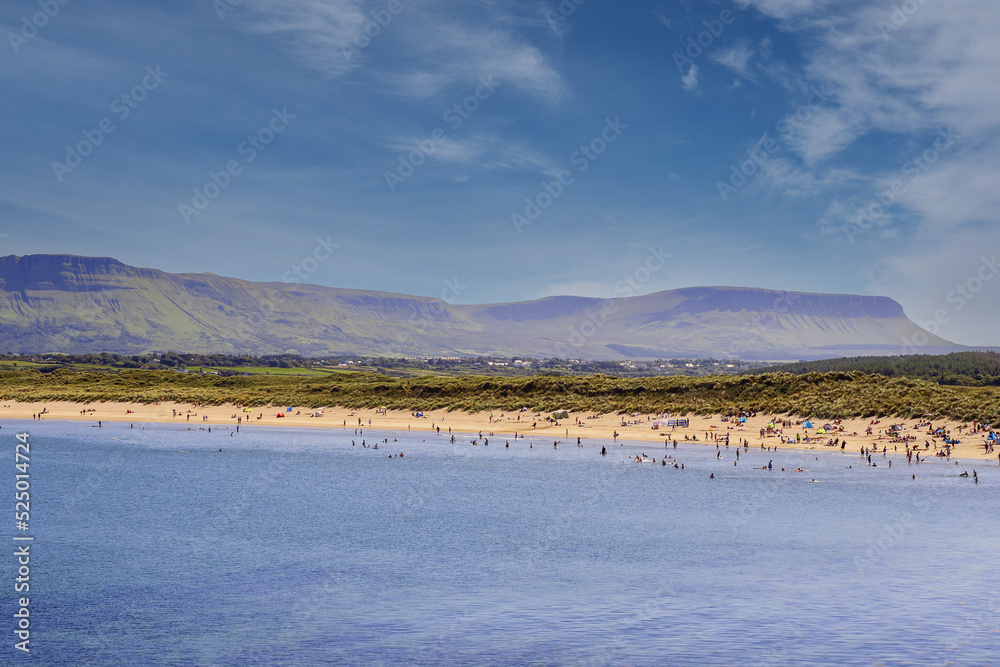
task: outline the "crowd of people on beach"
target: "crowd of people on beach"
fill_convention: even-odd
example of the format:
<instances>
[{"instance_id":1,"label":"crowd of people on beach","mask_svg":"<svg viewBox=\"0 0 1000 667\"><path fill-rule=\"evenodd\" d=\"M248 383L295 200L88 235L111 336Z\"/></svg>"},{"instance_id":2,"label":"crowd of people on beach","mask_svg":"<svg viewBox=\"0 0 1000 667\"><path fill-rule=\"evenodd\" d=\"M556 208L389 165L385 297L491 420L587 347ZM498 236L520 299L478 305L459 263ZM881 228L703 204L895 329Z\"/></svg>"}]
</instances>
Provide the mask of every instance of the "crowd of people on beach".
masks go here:
<instances>
[{"instance_id":1,"label":"crowd of people on beach","mask_svg":"<svg viewBox=\"0 0 1000 667\"><path fill-rule=\"evenodd\" d=\"M794 447L817 443L844 451L850 436L857 446L857 439L869 439L857 449L869 467L893 467L892 454L901 454L909 465L919 465L932 456L950 463L956 456L956 446L963 440L980 439L984 454L993 454L1000 435L991 425L976 421L966 424L936 427L930 419L921 419L909 427L905 421L885 424L878 418L871 419L863 429L863 436L856 431L849 432L842 420L832 420L815 429L810 421L775 414L756 431L761 441L752 445L767 453L778 452L778 443ZM682 436L684 442L716 444L716 460L722 460L724 453L731 450L731 437L736 439L733 466L739 465L740 452L748 453L751 444L745 433L748 429L747 419L757 418L757 412L743 411L706 419L709 423L699 436L694 427L687 428L688 420L671 420L663 435L664 447L676 450ZM619 420L619 429L652 428L662 430L669 411L652 414L630 413ZM639 463L659 463L663 466L683 470L685 465L670 455L654 459L644 453L628 456L627 460ZM527 424L520 419L526 408L510 415L489 413L489 423ZM210 413L193 409L183 411L172 408L172 418L182 417L189 422L193 416L208 424ZM226 429L232 437L244 423L249 424L251 409L230 413L236 430ZM430 430L437 436L444 435L452 445L457 441L451 425L443 427L434 421ZM495 432L479 433L469 441L471 445L488 447ZM559 425L559 420L539 412L533 415L532 428L537 429L539 419L548 420L549 425ZM374 428L372 418L357 417L359 423L354 433L363 435L363 427ZM598 419L602 416L593 414L574 419L574 425L581 428L588 426L584 421ZM617 429L613 429L612 441L620 446L626 445ZM82 408L79 414L84 417L97 415L97 408ZM978 470L960 474L979 484ZM45 406L31 417L38 421L50 412ZM527 436L518 430L511 436L516 443ZM599 442L601 456L608 456L607 445ZM561 419L569 419L568 413L560 411L554 415ZM556 439L551 442L557 451L564 440ZM412 418L424 418L424 412L411 412ZM576 438L576 446L584 447L583 436ZM387 415L385 408L379 408L374 415ZM257 409L256 420L264 418L263 410ZM136 413L132 408L123 410L128 417ZM401 453L388 455L389 458L404 458ZM504 448L511 449L510 439L505 439ZM764 469L773 470L772 459ZM795 429L795 434L785 434L789 429ZM362 449L370 447L362 439ZM103 428L103 421L98 421L97 428ZM685 428L677 428L676 423L683 423ZM199 430L212 432L210 426ZM532 450L534 437L528 444ZM342 427L348 428L346 418Z\"/></svg>"}]
</instances>

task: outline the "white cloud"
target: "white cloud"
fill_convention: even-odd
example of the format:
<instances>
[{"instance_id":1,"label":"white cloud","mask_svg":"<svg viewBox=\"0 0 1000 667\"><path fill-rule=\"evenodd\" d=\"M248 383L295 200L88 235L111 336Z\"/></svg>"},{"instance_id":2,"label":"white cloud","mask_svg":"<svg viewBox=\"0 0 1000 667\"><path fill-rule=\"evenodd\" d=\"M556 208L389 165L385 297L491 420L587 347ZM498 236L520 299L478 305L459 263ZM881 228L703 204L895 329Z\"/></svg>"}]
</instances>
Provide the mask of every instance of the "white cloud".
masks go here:
<instances>
[{"instance_id":1,"label":"white cloud","mask_svg":"<svg viewBox=\"0 0 1000 667\"><path fill-rule=\"evenodd\" d=\"M782 136L783 143L791 150L801 156L807 164L814 164L852 144L864 131L864 117L857 112L846 108L820 108L805 106L803 114L792 114L785 118L783 127L789 128Z\"/></svg>"},{"instance_id":2,"label":"white cloud","mask_svg":"<svg viewBox=\"0 0 1000 667\"><path fill-rule=\"evenodd\" d=\"M810 13L826 4L828 0L736 0L737 5L744 9L753 6L762 13L777 19L787 19L798 15Z\"/></svg>"},{"instance_id":3,"label":"white cloud","mask_svg":"<svg viewBox=\"0 0 1000 667\"><path fill-rule=\"evenodd\" d=\"M766 60L770 59L773 53L773 43L770 37L764 37L759 44L760 56L762 60Z\"/></svg>"},{"instance_id":4,"label":"white cloud","mask_svg":"<svg viewBox=\"0 0 1000 667\"><path fill-rule=\"evenodd\" d=\"M808 1L744 0L743 6L751 5L770 16L783 19L782 28L801 37L807 64L789 84L800 89L821 84L829 94L820 102L801 107L787 117L781 143L805 162L803 173L793 173L788 166L776 177L776 183L796 182L803 186L828 180L823 172L831 158L873 130L886 135L880 161L902 163L929 147L938 129L952 126L961 136L958 147L942 153L934 165L900 198L900 213L915 212L923 219L918 228L922 238L930 238L960 226L994 219L1000 202L995 185L1000 171L1000 87L985 83L993 81L1000 58L1000 44L995 37L995 27L1000 24L1000 4L992 0L969 0L959 3L924 2L916 12L907 15L891 0L841 6ZM872 173L861 199L900 174L898 168Z\"/></svg>"},{"instance_id":5,"label":"white cloud","mask_svg":"<svg viewBox=\"0 0 1000 667\"><path fill-rule=\"evenodd\" d=\"M541 51L517 38L508 31L443 21L438 17L408 35L415 71L428 71L450 80L473 80L481 76L493 75L504 83L512 85L536 96L553 101L561 99L567 92L565 82Z\"/></svg>"},{"instance_id":6,"label":"white cloud","mask_svg":"<svg viewBox=\"0 0 1000 667\"><path fill-rule=\"evenodd\" d=\"M427 159L450 168L448 178L456 178L455 169L460 171L459 177L466 178L475 171L502 170L532 172L552 176L566 168L522 142L512 142L495 133L477 133L469 135L446 137L443 141L437 142L433 153ZM385 143L385 147L400 154L407 154L417 148L413 138L395 137Z\"/></svg>"},{"instance_id":7,"label":"white cloud","mask_svg":"<svg viewBox=\"0 0 1000 667\"><path fill-rule=\"evenodd\" d=\"M377 76L388 84L391 92L415 98L428 98L438 94L453 81L449 75L440 72L420 71L410 71L406 72L380 72Z\"/></svg>"},{"instance_id":8,"label":"white cloud","mask_svg":"<svg viewBox=\"0 0 1000 667\"><path fill-rule=\"evenodd\" d=\"M287 51L310 67L337 75L345 73L361 65L362 57L360 52L353 53L350 49L368 18L365 14L362 0L264 0L245 4L246 12L241 12L233 15L233 21L248 15L246 26L249 31L274 36L280 40Z\"/></svg>"},{"instance_id":9,"label":"white cloud","mask_svg":"<svg viewBox=\"0 0 1000 667\"><path fill-rule=\"evenodd\" d=\"M733 45L727 48L714 50L709 56L711 61L728 68L747 79L754 81L755 80L749 69L750 62L755 53L747 38L742 38L737 40Z\"/></svg>"},{"instance_id":10,"label":"white cloud","mask_svg":"<svg viewBox=\"0 0 1000 667\"><path fill-rule=\"evenodd\" d=\"M666 27L669 29L672 29L672 21L667 14L665 10L661 7L657 7L652 12L657 19Z\"/></svg>"},{"instance_id":11,"label":"white cloud","mask_svg":"<svg viewBox=\"0 0 1000 667\"><path fill-rule=\"evenodd\" d=\"M687 73L681 78L683 89L691 93L698 88L698 66L692 63Z\"/></svg>"},{"instance_id":12,"label":"white cloud","mask_svg":"<svg viewBox=\"0 0 1000 667\"><path fill-rule=\"evenodd\" d=\"M246 3L241 15L246 30L274 36L285 50L308 66L335 76L341 76L365 66L375 68L373 73L402 94L418 98L434 95L450 84L492 74L506 83L549 101L558 101L568 92L565 82L542 52L516 35L511 28L523 22L496 6L483 4L481 20L462 21L450 17L437 6L434 11L409 3L383 27L374 21L362 0L259 0ZM381 50L390 61L393 53L406 54L395 63L372 65L372 54L382 42L393 43L398 48Z\"/></svg>"},{"instance_id":13,"label":"white cloud","mask_svg":"<svg viewBox=\"0 0 1000 667\"><path fill-rule=\"evenodd\" d=\"M901 204L920 213L927 222L921 231L921 235L934 238L983 224L995 226L1000 208L1000 189L996 188L1000 180L1000 152L982 152L969 147L963 151L956 147L958 153L954 156L943 153L938 164L928 164L926 172L920 175L900 198Z\"/></svg>"},{"instance_id":14,"label":"white cloud","mask_svg":"<svg viewBox=\"0 0 1000 667\"><path fill-rule=\"evenodd\" d=\"M846 189L866 183L867 179L851 169L839 168L819 172L800 166L798 162L787 157L772 156L761 169L757 180L762 187L766 187L779 191L785 196L795 198L817 197L822 194L840 194Z\"/></svg>"}]
</instances>

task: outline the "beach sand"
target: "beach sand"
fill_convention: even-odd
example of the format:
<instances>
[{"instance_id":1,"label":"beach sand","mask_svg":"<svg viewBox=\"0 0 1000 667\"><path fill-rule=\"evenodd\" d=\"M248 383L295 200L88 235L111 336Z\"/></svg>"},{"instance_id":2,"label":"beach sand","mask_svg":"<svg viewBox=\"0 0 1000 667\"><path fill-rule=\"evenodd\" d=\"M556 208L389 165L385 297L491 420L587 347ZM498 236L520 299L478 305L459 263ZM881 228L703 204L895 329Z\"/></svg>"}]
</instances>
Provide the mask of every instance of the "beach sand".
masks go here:
<instances>
[{"instance_id":1,"label":"beach sand","mask_svg":"<svg viewBox=\"0 0 1000 667\"><path fill-rule=\"evenodd\" d=\"M209 426L237 426L237 417L242 417L240 427L271 426L328 428L341 430L370 429L419 432L451 432L466 439L482 436L506 440L518 434L533 442L575 444L578 437L584 445L596 440L609 441L618 433L618 441L628 443L662 442L668 437L685 443L685 435L711 447L729 435L731 447L746 439L753 448L765 447L811 451L841 452L841 447L824 444L831 438L848 441L843 451L854 454L864 447L887 449L887 457L902 463L905 459L906 445L892 442L886 432L891 424L905 424L903 435L915 435L921 458L935 455L943 446L943 438L930 435L927 427L915 428L918 419L883 418L877 425L870 419L855 419L842 421L843 432L817 436L816 430L827 422L823 420L812 420L816 428L805 430L798 423L806 420L785 415L756 415L743 424L723 420L720 416L688 416L690 427L652 429L656 415L633 415L573 413L555 425L530 412L461 413L438 410L425 412L423 417L404 411L326 407L321 416L312 416L320 410L293 406L290 413L283 407L253 408L250 413L235 405L203 406L165 402L153 404L48 402L26 403L9 401L0 405L0 425L7 419L31 419L44 411L43 420L72 420L89 422L172 423L194 427ZM984 451L985 433L972 434L969 425L955 420L932 420L933 428L944 427L961 442L952 449L952 458L998 460L998 449L991 453ZM819 442L787 444L777 435L759 435L773 419L788 420L794 425L783 429L783 439L807 433ZM864 435L870 425L873 434Z\"/></svg>"}]
</instances>

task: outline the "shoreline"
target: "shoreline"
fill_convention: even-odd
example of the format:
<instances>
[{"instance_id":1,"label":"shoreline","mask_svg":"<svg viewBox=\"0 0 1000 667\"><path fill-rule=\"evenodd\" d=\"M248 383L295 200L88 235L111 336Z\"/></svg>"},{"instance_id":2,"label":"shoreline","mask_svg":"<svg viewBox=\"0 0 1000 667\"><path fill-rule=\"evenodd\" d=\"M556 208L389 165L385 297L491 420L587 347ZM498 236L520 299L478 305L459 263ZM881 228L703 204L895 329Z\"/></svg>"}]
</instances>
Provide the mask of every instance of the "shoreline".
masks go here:
<instances>
[{"instance_id":1,"label":"shoreline","mask_svg":"<svg viewBox=\"0 0 1000 667\"><path fill-rule=\"evenodd\" d=\"M786 415L758 415L747 418L746 423L728 421L718 415L681 417L689 420L689 427L653 428L657 415L634 413L630 415L574 413L554 424L543 420L548 415L528 412L506 413L470 413L435 410L426 412L420 417L405 411L330 407L318 409L291 406L254 408L250 411L232 404L205 406L167 402L148 404L108 402L88 403L57 401L31 403L8 401L0 404L0 419L32 420L43 410L42 420L91 422L172 423L189 426L269 426L351 430L362 429L433 433L462 435L504 438L551 440L567 445L597 440L618 441L639 443L673 441L686 444L721 445L728 434L731 447L745 439L749 447L814 452L859 453L864 446L905 458L906 443L891 441L886 432L892 423L906 425L901 434L915 437L921 458L932 457L943 448L943 438L932 436L925 427L915 428L917 420L883 419L878 424L869 419L843 420L838 426L844 431L816 434L825 421L813 420L817 428L805 429L800 423L808 420ZM972 434L969 425L953 420L931 420L935 429L941 427L958 437L960 443L953 447L950 458L1000 463L996 447L991 454L983 448L986 432ZM773 419L791 422L787 428L774 424L781 434L761 434ZM785 439L808 434L816 441L790 443ZM847 442L843 448L826 444L832 438ZM865 435L870 426L873 434Z\"/></svg>"}]
</instances>

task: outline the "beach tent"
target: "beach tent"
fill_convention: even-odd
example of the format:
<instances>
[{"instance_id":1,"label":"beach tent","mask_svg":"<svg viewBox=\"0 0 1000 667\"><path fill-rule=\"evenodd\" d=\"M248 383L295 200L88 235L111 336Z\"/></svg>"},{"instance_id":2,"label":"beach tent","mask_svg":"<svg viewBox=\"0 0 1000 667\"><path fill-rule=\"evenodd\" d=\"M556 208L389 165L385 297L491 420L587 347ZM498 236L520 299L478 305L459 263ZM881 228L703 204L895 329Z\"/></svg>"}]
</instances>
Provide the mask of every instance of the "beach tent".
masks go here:
<instances>
[{"instance_id":1,"label":"beach tent","mask_svg":"<svg viewBox=\"0 0 1000 667\"><path fill-rule=\"evenodd\" d=\"M807 421L803 424L803 428L813 428L813 423L812 425L811 421Z\"/></svg>"},{"instance_id":2,"label":"beach tent","mask_svg":"<svg viewBox=\"0 0 1000 667\"><path fill-rule=\"evenodd\" d=\"M245 412L249 413L253 411L253 409L248 407L249 408L245 408L244 412Z\"/></svg>"},{"instance_id":3,"label":"beach tent","mask_svg":"<svg viewBox=\"0 0 1000 667\"><path fill-rule=\"evenodd\" d=\"M292 407L287 407L286 410L286 412L292 412Z\"/></svg>"},{"instance_id":4,"label":"beach tent","mask_svg":"<svg viewBox=\"0 0 1000 667\"><path fill-rule=\"evenodd\" d=\"M824 424L823 428L828 430L832 430L833 428L833 426L831 424L827 423L828 424Z\"/></svg>"},{"instance_id":5,"label":"beach tent","mask_svg":"<svg viewBox=\"0 0 1000 667\"><path fill-rule=\"evenodd\" d=\"M827 432L827 430L826 429L821 427L817 430L817 434L826 434Z\"/></svg>"},{"instance_id":6,"label":"beach tent","mask_svg":"<svg viewBox=\"0 0 1000 667\"><path fill-rule=\"evenodd\" d=\"M739 422L740 423L746 423L746 421L747 421L745 417L740 417Z\"/></svg>"},{"instance_id":7,"label":"beach tent","mask_svg":"<svg viewBox=\"0 0 1000 667\"><path fill-rule=\"evenodd\" d=\"M988 440L996 440L1000 439L995 432L990 432L988 436Z\"/></svg>"}]
</instances>

